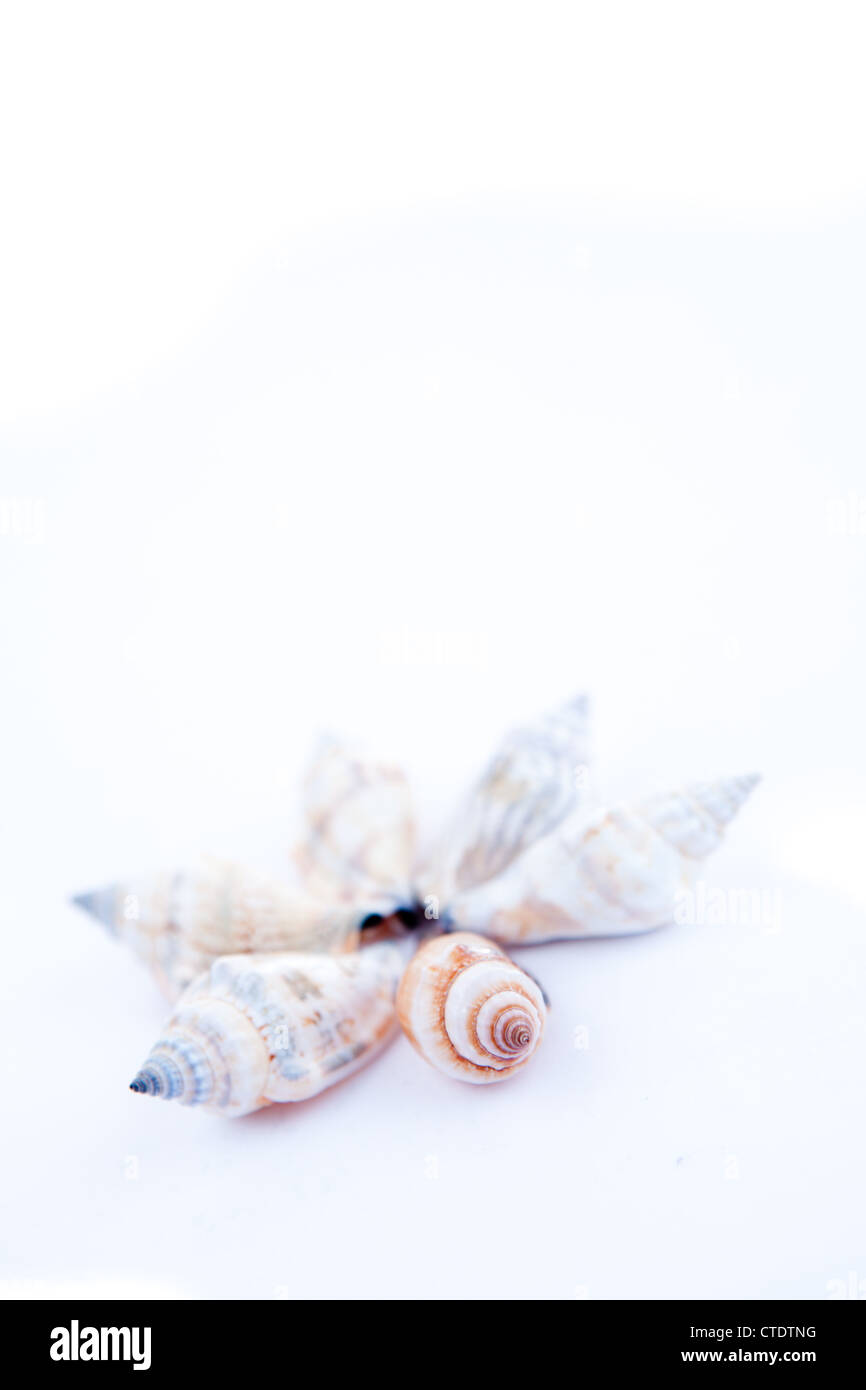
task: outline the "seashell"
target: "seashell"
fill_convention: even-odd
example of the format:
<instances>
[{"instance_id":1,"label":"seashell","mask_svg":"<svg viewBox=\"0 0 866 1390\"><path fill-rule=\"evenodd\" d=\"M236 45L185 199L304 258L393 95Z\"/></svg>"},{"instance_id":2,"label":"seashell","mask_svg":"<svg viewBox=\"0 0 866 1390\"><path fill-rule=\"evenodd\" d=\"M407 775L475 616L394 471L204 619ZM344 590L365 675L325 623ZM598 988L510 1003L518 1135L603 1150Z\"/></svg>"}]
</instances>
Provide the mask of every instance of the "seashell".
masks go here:
<instances>
[{"instance_id":1,"label":"seashell","mask_svg":"<svg viewBox=\"0 0 866 1390\"><path fill-rule=\"evenodd\" d=\"M379 1052L396 1030L395 994L403 962L400 950L386 943L341 956L291 952L258 956L236 955L219 958L184 994L130 1087L135 1092L171 1099L228 1116L241 1116L271 1104L308 1099L352 1074Z\"/></svg>"},{"instance_id":2,"label":"seashell","mask_svg":"<svg viewBox=\"0 0 866 1390\"><path fill-rule=\"evenodd\" d=\"M475 1084L505 1080L521 1068L533 1054L542 1037L547 1011L544 997L539 985L490 941L467 931L440 935L423 945L409 963L398 990L397 1009L401 1026L416 1050L436 1068L455 1078Z\"/></svg>"},{"instance_id":3,"label":"seashell","mask_svg":"<svg viewBox=\"0 0 866 1390\"><path fill-rule=\"evenodd\" d=\"M421 897L433 895L444 901L498 875L533 844L553 830L566 816L588 800L587 769L589 754L587 696L581 695L528 726L510 732L461 806L429 868L421 876Z\"/></svg>"},{"instance_id":4,"label":"seashell","mask_svg":"<svg viewBox=\"0 0 866 1390\"><path fill-rule=\"evenodd\" d=\"M353 949L357 944L358 911L344 904L319 900L229 861L205 857L191 869L158 873L133 881L118 883L76 897L73 901L107 925L147 963L170 998L174 998L218 957L239 952L260 952L312 949L326 953Z\"/></svg>"},{"instance_id":5,"label":"seashell","mask_svg":"<svg viewBox=\"0 0 866 1390\"><path fill-rule=\"evenodd\" d=\"M307 832L294 856L311 892L325 896L338 896L348 901L364 900L371 908L385 915L412 900L411 878L415 839L411 794L405 775L399 768L365 758L333 738L322 741L304 782L303 806Z\"/></svg>"},{"instance_id":6,"label":"seashell","mask_svg":"<svg viewBox=\"0 0 866 1390\"><path fill-rule=\"evenodd\" d=\"M693 885L703 860L720 844L726 826L760 779L753 774L694 785L631 805L572 817L493 880L455 896L449 907L449 917L462 928L474 929L504 942L530 943L560 938L631 934L663 925L673 920L677 895Z\"/></svg>"}]
</instances>

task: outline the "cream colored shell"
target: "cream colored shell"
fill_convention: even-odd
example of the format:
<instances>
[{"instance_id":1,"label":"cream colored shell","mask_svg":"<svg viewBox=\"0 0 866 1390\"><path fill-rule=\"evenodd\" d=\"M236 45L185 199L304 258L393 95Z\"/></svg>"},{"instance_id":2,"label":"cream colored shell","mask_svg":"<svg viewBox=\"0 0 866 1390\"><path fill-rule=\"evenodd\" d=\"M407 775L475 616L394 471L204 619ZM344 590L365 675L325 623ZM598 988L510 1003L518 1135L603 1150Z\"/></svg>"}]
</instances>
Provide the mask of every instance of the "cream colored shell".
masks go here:
<instances>
[{"instance_id":1,"label":"cream colored shell","mask_svg":"<svg viewBox=\"0 0 866 1390\"><path fill-rule=\"evenodd\" d=\"M388 943L340 956L300 953L222 957L186 991L131 1085L132 1090L229 1116L240 1116L271 1104L304 1100L348 1077L378 1053L396 1030L395 994L403 962L401 952Z\"/></svg>"},{"instance_id":2,"label":"cream colored shell","mask_svg":"<svg viewBox=\"0 0 866 1390\"><path fill-rule=\"evenodd\" d=\"M307 772L303 788L304 836L295 857L311 892L321 896L337 896L347 901L363 901L369 911L388 912L411 901L411 880L415 840L411 792L401 769L366 757L334 739L323 740Z\"/></svg>"},{"instance_id":3,"label":"cream colored shell","mask_svg":"<svg viewBox=\"0 0 866 1390\"><path fill-rule=\"evenodd\" d=\"M477 783L465 798L426 868L420 873L420 897L433 895L443 902L501 873L535 842L553 830L569 813L588 802L589 724L587 698L581 695L528 726L511 731L497 750Z\"/></svg>"},{"instance_id":4,"label":"cream colored shell","mask_svg":"<svg viewBox=\"0 0 866 1390\"><path fill-rule=\"evenodd\" d=\"M479 931L504 942L525 943L572 937L631 934L666 924L674 919L678 895L692 887L705 857L720 844L725 828L758 781L753 775L694 785L629 806L621 806L587 816L573 816L556 831L539 842L497 878L455 896L449 907L455 926Z\"/></svg>"},{"instance_id":5,"label":"cream colored shell","mask_svg":"<svg viewBox=\"0 0 866 1390\"><path fill-rule=\"evenodd\" d=\"M113 884L74 900L106 924L145 961L170 999L175 997L219 956L236 953L311 949L327 953L355 948L357 941L358 912L349 905L317 898L237 864L205 856L192 868L158 873L135 880Z\"/></svg>"},{"instance_id":6,"label":"cream colored shell","mask_svg":"<svg viewBox=\"0 0 866 1390\"><path fill-rule=\"evenodd\" d=\"M438 936L422 946L410 962L399 987L397 1002L400 1025L418 1052L437 1069L454 1078L476 1084L505 1081L525 1065L541 1041L546 1017L545 999L537 983L488 940L464 931Z\"/></svg>"}]
</instances>

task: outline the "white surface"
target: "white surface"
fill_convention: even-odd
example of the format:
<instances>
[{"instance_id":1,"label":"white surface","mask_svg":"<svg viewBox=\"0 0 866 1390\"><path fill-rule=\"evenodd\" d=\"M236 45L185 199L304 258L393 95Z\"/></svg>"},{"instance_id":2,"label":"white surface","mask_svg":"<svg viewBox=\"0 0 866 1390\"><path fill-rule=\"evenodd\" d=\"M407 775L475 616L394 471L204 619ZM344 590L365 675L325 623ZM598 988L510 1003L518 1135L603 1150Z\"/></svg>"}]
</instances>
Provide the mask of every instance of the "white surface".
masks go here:
<instances>
[{"instance_id":1,"label":"white surface","mask_svg":"<svg viewBox=\"0 0 866 1390\"><path fill-rule=\"evenodd\" d=\"M134 56L112 83L112 121L100 122L104 51L49 30L69 59L15 160L13 257L20 293L0 332L11 392L1 439L4 496L34 505L35 533L1 535L4 753L0 795L3 1075L2 1271L9 1291L66 1289L217 1296L816 1297L866 1279L863 1116L866 794L863 633L866 533L836 523L827 502L863 503L863 155L841 8L818 33L767 8L745 44L724 28L730 82L729 127L717 115L724 74L711 26L697 34L710 85L658 33L624 80L610 31L579 49L595 84L584 98L546 44L474 19L463 50L412 30L421 77L393 86L375 25L331 93L324 128L311 94L326 68L317 35L294 122L271 48L214 27L220 77L205 61L190 79L187 48L201 31L191 17L172 48L147 37L171 116L137 126L150 67ZM298 770L315 729L328 724L368 738L411 766L427 832L505 727L583 687L593 692L601 788L612 797L720 773L762 770L765 778L706 874L712 886L767 894L767 923L675 928L641 939L539 947L520 954L554 999L549 1032L531 1069L504 1087L463 1088L426 1069L402 1039L363 1074L313 1102L224 1123L132 1095L125 1088L163 1019L161 999L133 960L66 904L68 895L123 873L223 850L279 870L285 864ZM35 179L76 71L124 190L138 190L151 228L100 176L103 148L75 137L82 108L69 108L70 184ZM467 68L422 128L455 51ZM208 123L227 89L238 90L237 127ZM527 93L525 122L496 123L519 89ZM501 39L501 64L478 65L491 33ZM804 143L801 93L815 92ZM606 91L623 124L605 123Z\"/></svg>"}]
</instances>

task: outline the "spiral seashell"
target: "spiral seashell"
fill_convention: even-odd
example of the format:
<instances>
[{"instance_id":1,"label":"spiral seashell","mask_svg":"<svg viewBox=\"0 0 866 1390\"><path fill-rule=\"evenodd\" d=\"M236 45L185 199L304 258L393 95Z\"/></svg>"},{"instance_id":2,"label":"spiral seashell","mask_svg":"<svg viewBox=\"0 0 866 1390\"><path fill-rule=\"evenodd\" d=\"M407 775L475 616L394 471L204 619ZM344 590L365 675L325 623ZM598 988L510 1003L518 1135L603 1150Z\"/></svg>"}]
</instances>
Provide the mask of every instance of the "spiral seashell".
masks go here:
<instances>
[{"instance_id":1,"label":"spiral seashell","mask_svg":"<svg viewBox=\"0 0 866 1390\"><path fill-rule=\"evenodd\" d=\"M694 785L631 805L573 817L534 846L495 879L455 896L448 909L453 922L506 942L528 943L562 938L633 934L673 921L678 893L691 889L703 861L721 842L724 830L759 780L752 774Z\"/></svg>"},{"instance_id":2,"label":"spiral seashell","mask_svg":"<svg viewBox=\"0 0 866 1390\"><path fill-rule=\"evenodd\" d=\"M186 991L129 1088L135 1092L170 1099L228 1116L240 1116L271 1104L304 1100L350 1076L378 1053L396 1029L395 994L403 962L402 952L390 944L381 944L341 956L293 952L255 956L238 955L220 958Z\"/></svg>"},{"instance_id":3,"label":"spiral seashell","mask_svg":"<svg viewBox=\"0 0 866 1390\"><path fill-rule=\"evenodd\" d=\"M462 804L432 861L420 875L421 897L433 895L444 901L498 875L540 838L551 832L566 816L588 800L588 700L580 694L565 705L532 724L509 733Z\"/></svg>"},{"instance_id":4,"label":"spiral seashell","mask_svg":"<svg viewBox=\"0 0 866 1390\"><path fill-rule=\"evenodd\" d=\"M397 1008L400 1024L415 1049L436 1068L457 1079L477 1084L501 1081L513 1075L530 1059L542 1037L546 1016L546 1005L541 988L497 947L484 938L463 931L438 936L422 946L410 962L398 989Z\"/></svg>"},{"instance_id":5,"label":"spiral seashell","mask_svg":"<svg viewBox=\"0 0 866 1390\"><path fill-rule=\"evenodd\" d=\"M136 880L118 883L76 897L73 901L109 927L145 961L169 998L174 998L220 956L242 952L260 952L311 949L325 953L353 949L357 944L358 910L345 904L313 898L242 866L206 856L191 869L158 873Z\"/></svg>"},{"instance_id":6,"label":"spiral seashell","mask_svg":"<svg viewBox=\"0 0 866 1390\"><path fill-rule=\"evenodd\" d=\"M305 835L294 856L310 891L321 896L338 896L347 901L362 900L383 915L412 900L411 880L415 835L410 789L401 769L362 757L334 738L322 742L307 772L303 794Z\"/></svg>"}]
</instances>

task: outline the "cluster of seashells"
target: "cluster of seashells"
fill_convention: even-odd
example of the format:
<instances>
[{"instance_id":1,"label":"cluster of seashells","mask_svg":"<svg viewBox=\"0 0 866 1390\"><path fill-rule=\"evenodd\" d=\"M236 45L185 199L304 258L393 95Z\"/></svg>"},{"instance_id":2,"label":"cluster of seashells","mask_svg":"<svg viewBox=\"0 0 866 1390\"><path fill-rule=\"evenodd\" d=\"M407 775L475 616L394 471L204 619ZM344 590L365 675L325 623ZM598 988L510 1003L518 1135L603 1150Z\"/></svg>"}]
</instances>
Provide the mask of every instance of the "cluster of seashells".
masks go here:
<instances>
[{"instance_id":1,"label":"cluster of seashells","mask_svg":"<svg viewBox=\"0 0 866 1390\"><path fill-rule=\"evenodd\" d=\"M471 1083L500 1082L517 1074L535 1054L544 1032L549 1001L536 981L509 958L503 946L642 932L672 921L676 895L691 884L758 779L748 775L697 784L631 804L597 808L590 795L587 702L583 695L504 740L426 862L416 865L414 819L408 785L403 773L330 740L319 747L303 785L304 836L296 856L302 887L298 890L220 859L83 894L73 900L106 924L146 962L175 1007L130 1089L234 1117L277 1103L303 1100L348 1077L379 1053L400 1027L421 1056L446 1075Z\"/></svg>"}]
</instances>

